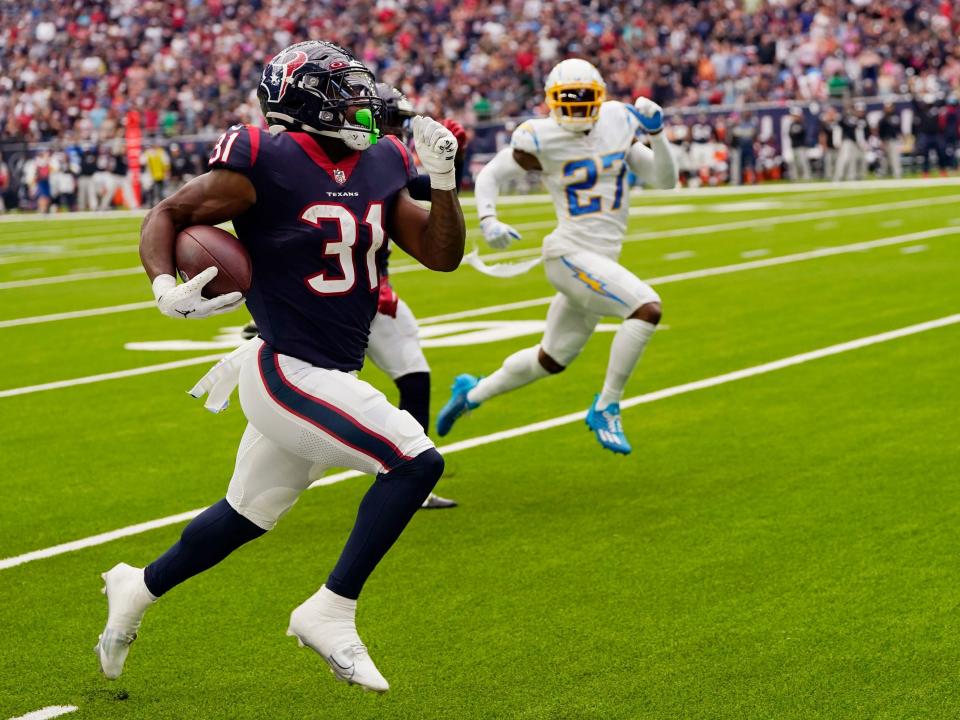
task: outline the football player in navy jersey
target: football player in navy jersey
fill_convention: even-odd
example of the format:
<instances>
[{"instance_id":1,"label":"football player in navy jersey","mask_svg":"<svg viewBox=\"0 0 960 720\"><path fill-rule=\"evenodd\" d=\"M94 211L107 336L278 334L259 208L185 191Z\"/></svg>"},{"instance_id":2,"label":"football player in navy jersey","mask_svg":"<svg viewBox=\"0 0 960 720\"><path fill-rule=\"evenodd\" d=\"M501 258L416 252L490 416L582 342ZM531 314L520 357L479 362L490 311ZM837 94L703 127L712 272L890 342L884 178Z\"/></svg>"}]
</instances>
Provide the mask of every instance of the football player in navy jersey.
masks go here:
<instances>
[{"instance_id":1,"label":"football player in navy jersey","mask_svg":"<svg viewBox=\"0 0 960 720\"><path fill-rule=\"evenodd\" d=\"M378 254L380 281L378 311L371 325L367 351L367 355L372 362L393 380L399 391L399 409L408 411L429 432L430 368L419 342L417 321L411 309L395 292L389 280L388 269L389 248ZM407 144L409 132L408 127L415 114L409 99L394 87L386 83L376 83L377 93L383 102L382 119L379 126L382 134L397 137ZM458 191L462 183L466 143L466 131L457 121L446 119L441 122L457 138L458 148L454 165L456 185ZM407 183L407 191L414 200L431 201L431 186L429 174L418 174ZM457 502L431 492L421 506L426 509L445 509L457 506ZM243 328L244 338L252 338L258 334L257 324L252 321Z\"/></svg>"},{"instance_id":2,"label":"football player in navy jersey","mask_svg":"<svg viewBox=\"0 0 960 720\"><path fill-rule=\"evenodd\" d=\"M347 51L327 42L309 41L286 48L265 65L257 95L271 132L243 126L230 127L219 140L209 160L210 171L190 182L147 214L141 232L141 256L161 312L175 318L206 317L232 309L244 301L238 292L207 299L200 292L218 271L212 266L179 286L174 276L174 240L180 229L197 224L214 225L230 219L252 259L253 279L245 301L262 335L234 353L242 409L248 421L226 496L190 522L172 548L141 570L121 562L104 575L110 612L96 649L104 675L118 678L147 607L172 588L221 561L235 549L270 530L323 468L351 467L377 476L359 506L356 522L326 583L291 613L288 633L322 656L338 679L383 693L390 687L371 659L355 628L356 603L362 586L442 475L444 462L415 418L391 405L380 392L357 378L379 297L378 257L384 253L387 233L406 252L433 271L456 270L464 251L464 220L455 189L454 164L457 142L449 131L427 116L411 121L416 150L431 179L432 203L429 212L412 200L404 188L417 173L406 147L393 137L380 138L376 123L382 109L371 72Z\"/></svg>"}]
</instances>

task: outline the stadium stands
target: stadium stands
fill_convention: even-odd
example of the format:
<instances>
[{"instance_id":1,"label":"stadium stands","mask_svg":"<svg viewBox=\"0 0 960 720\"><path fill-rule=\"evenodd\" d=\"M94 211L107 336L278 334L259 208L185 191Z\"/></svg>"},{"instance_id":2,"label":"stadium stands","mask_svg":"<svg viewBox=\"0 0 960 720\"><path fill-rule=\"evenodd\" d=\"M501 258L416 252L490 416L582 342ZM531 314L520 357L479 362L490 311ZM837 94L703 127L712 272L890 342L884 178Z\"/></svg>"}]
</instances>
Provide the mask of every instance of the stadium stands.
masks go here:
<instances>
[{"instance_id":1,"label":"stadium stands","mask_svg":"<svg viewBox=\"0 0 960 720\"><path fill-rule=\"evenodd\" d=\"M716 0L661 3L518 0L419 3L408 0L297 2L289 0L86 1L7 0L0 9L0 152L9 152L11 143L54 141L63 149L80 142L98 142L97 153L109 156L123 143L126 113L137 111L145 138L199 137L207 140L233 122L259 122L259 110L253 94L263 62L275 50L303 38L330 38L353 49L382 79L403 89L423 112L454 117L471 126L537 111L544 72L564 55L590 57L605 75L611 97L628 99L643 93L666 107L691 111L753 103L825 103L851 97L881 97L904 93L933 97L937 112L960 87L960 5L946 1L784 0ZM940 120L947 145L950 141L949 121ZM775 155L782 155L777 127ZM197 170L182 163L186 176ZM722 125L739 123L725 115ZM102 173L111 161L101 159Z\"/></svg>"}]
</instances>

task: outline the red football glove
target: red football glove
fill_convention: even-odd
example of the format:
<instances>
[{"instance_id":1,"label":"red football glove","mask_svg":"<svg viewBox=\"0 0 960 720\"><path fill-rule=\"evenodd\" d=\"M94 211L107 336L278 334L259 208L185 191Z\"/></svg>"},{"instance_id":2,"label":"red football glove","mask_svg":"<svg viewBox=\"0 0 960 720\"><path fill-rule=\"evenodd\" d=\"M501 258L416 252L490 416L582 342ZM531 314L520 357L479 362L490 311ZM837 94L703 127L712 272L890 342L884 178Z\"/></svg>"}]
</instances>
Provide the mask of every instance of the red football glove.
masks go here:
<instances>
[{"instance_id":1,"label":"red football glove","mask_svg":"<svg viewBox=\"0 0 960 720\"><path fill-rule=\"evenodd\" d=\"M448 118L441 121L441 124L453 134L458 143L458 154L461 154L465 149L467 145L467 134L465 129L461 124L454 120Z\"/></svg>"},{"instance_id":2,"label":"red football glove","mask_svg":"<svg viewBox=\"0 0 960 720\"><path fill-rule=\"evenodd\" d=\"M379 287L378 313L386 315L390 317L396 318L399 299L397 294L392 287L387 277L382 277Z\"/></svg>"}]
</instances>

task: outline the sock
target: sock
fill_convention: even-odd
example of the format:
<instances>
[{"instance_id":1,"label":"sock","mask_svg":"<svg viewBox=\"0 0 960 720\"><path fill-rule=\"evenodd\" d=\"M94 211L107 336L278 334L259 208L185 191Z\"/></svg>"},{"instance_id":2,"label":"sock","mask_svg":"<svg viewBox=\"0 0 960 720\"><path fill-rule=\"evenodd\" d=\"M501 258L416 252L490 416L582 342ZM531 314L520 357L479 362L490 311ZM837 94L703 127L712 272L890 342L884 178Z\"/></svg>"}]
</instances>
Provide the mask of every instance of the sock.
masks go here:
<instances>
[{"instance_id":1,"label":"sock","mask_svg":"<svg viewBox=\"0 0 960 720\"><path fill-rule=\"evenodd\" d=\"M444 460L437 450L432 448L386 473L378 476L360 503L355 524L338 561L325 584L328 589L343 598L356 600L365 582L382 558L394 543L443 474Z\"/></svg>"},{"instance_id":2,"label":"sock","mask_svg":"<svg viewBox=\"0 0 960 720\"><path fill-rule=\"evenodd\" d=\"M468 401L475 403L481 403L495 396L523 386L551 374L539 363L539 345L518 351L504 360L502 367L489 376L481 379L477 386L470 390L467 396Z\"/></svg>"},{"instance_id":3,"label":"sock","mask_svg":"<svg viewBox=\"0 0 960 720\"><path fill-rule=\"evenodd\" d=\"M641 357L646 346L656 329L656 325L639 319L629 318L623 321L612 342L605 382L597 404L601 410L613 403L619 403L622 398L625 386Z\"/></svg>"},{"instance_id":4,"label":"sock","mask_svg":"<svg viewBox=\"0 0 960 720\"><path fill-rule=\"evenodd\" d=\"M183 531L180 540L144 570L144 582L152 596L159 597L175 586L218 563L240 546L267 532L241 515L229 505L225 498L204 511L190 522Z\"/></svg>"},{"instance_id":5,"label":"sock","mask_svg":"<svg viewBox=\"0 0 960 720\"><path fill-rule=\"evenodd\" d=\"M427 432L429 424L430 382L430 372L417 372L405 375L396 379L395 383L400 392L399 408L410 413Z\"/></svg>"}]
</instances>

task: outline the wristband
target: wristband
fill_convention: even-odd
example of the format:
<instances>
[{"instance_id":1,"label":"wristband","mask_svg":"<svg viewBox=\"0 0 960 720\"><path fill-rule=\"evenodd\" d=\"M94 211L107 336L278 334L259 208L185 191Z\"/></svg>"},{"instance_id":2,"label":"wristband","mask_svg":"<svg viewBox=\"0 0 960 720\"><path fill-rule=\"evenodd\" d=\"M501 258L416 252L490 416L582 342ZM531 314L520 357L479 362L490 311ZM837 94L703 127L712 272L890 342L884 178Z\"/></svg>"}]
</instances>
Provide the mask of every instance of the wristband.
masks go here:
<instances>
[{"instance_id":1,"label":"wristband","mask_svg":"<svg viewBox=\"0 0 960 720\"><path fill-rule=\"evenodd\" d=\"M160 274L152 281L152 288L155 299L158 302L165 293L177 286L176 278L168 274Z\"/></svg>"},{"instance_id":2,"label":"wristband","mask_svg":"<svg viewBox=\"0 0 960 720\"><path fill-rule=\"evenodd\" d=\"M444 191L451 191L456 190L456 180L454 167L444 173L430 173L430 185L432 189Z\"/></svg>"}]
</instances>

